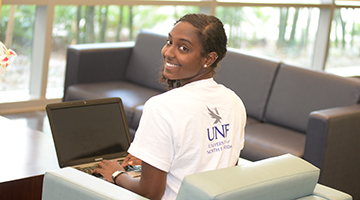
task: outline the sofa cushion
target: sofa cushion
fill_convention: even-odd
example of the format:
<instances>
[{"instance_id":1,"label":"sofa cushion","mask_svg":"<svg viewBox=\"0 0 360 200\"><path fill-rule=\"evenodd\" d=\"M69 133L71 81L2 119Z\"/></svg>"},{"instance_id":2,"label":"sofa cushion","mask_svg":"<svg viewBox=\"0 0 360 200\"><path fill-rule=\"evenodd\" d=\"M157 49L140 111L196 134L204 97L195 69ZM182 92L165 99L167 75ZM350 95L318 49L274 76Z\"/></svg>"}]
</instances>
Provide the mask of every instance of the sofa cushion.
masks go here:
<instances>
[{"instance_id":1,"label":"sofa cushion","mask_svg":"<svg viewBox=\"0 0 360 200\"><path fill-rule=\"evenodd\" d=\"M134 124L130 121L132 120L134 111L137 106L142 105L151 97L160 93L159 91L151 89L134 84L124 81L120 81L116 82L110 82L82 84L73 85L69 87L67 93L68 93L66 101L82 100L87 99L107 98L112 97L121 97L124 107L126 116L129 124Z\"/></svg>"},{"instance_id":2,"label":"sofa cushion","mask_svg":"<svg viewBox=\"0 0 360 200\"><path fill-rule=\"evenodd\" d=\"M347 106L359 103L360 97L360 80L341 77L323 72L282 64L277 75L269 100L264 119L267 122L297 130L301 132L306 132L309 115L313 111L336 107Z\"/></svg>"},{"instance_id":3,"label":"sofa cushion","mask_svg":"<svg viewBox=\"0 0 360 200\"><path fill-rule=\"evenodd\" d=\"M310 164L302 159L292 155L285 155L256 162L228 168L215 170L186 176L182 182L178 195L177 200L188 199L205 200L218 199L216 200L224 199L228 200L232 199L253 200L268 199L266 200L295 199L300 198L312 194L317 183L319 175L319 169Z\"/></svg>"},{"instance_id":4,"label":"sofa cushion","mask_svg":"<svg viewBox=\"0 0 360 200\"><path fill-rule=\"evenodd\" d=\"M243 101L247 111L248 116L262 121L266 103L280 62L265 58L257 57L242 53L237 50L229 48L226 56L219 64L219 68L215 76L215 80L220 83L233 90Z\"/></svg>"},{"instance_id":5,"label":"sofa cushion","mask_svg":"<svg viewBox=\"0 0 360 200\"><path fill-rule=\"evenodd\" d=\"M163 61L161 53L161 49L166 43L167 36L153 33L142 30L138 35L135 45L132 51L125 75L126 80L148 88L150 88L161 91L166 91L166 85L159 83L159 73L161 69Z\"/></svg>"},{"instance_id":6,"label":"sofa cushion","mask_svg":"<svg viewBox=\"0 0 360 200\"><path fill-rule=\"evenodd\" d=\"M249 160L254 161L285 154L290 153L296 156L301 157L303 156L305 147L306 135L302 133L282 127L270 124L264 123L253 123L255 124L250 124L245 127L245 141L244 148L241 152L240 156Z\"/></svg>"},{"instance_id":7,"label":"sofa cushion","mask_svg":"<svg viewBox=\"0 0 360 200\"><path fill-rule=\"evenodd\" d=\"M261 123L260 122L260 121L251 117L248 116L247 118L246 125L247 126L251 124Z\"/></svg>"},{"instance_id":8,"label":"sofa cushion","mask_svg":"<svg viewBox=\"0 0 360 200\"><path fill-rule=\"evenodd\" d=\"M139 105L141 106L137 106L134 110L133 116L130 125L129 123L129 127L133 128L135 130L138 128L141 116L142 116L142 112L144 107L144 105Z\"/></svg>"}]
</instances>

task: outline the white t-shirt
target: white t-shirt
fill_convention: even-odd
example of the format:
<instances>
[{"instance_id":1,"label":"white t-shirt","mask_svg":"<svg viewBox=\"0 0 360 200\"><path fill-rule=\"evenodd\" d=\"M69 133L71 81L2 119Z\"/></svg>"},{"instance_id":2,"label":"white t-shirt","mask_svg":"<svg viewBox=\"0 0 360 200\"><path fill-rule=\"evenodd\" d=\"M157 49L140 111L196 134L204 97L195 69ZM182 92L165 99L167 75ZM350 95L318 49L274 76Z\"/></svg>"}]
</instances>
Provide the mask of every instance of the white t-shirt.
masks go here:
<instances>
[{"instance_id":1,"label":"white t-shirt","mask_svg":"<svg viewBox=\"0 0 360 200\"><path fill-rule=\"evenodd\" d=\"M149 164L163 171L167 172L167 183L163 200L176 199L177 194L184 176L200 172L233 166L235 165L238 159L244 143L244 129L246 121L246 115L245 108L241 100L234 92L219 84L218 84L211 78L190 83L184 86L150 98L145 104L139 126L128 152Z\"/></svg>"}]
</instances>

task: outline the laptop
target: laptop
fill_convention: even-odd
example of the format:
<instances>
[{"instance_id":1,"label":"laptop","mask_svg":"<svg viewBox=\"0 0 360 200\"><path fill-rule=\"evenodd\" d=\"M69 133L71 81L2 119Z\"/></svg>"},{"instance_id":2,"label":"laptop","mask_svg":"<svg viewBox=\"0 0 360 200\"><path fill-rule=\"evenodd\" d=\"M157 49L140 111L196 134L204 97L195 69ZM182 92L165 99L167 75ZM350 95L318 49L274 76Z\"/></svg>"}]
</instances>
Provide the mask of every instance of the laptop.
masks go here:
<instances>
[{"instance_id":1,"label":"laptop","mask_svg":"<svg viewBox=\"0 0 360 200\"><path fill-rule=\"evenodd\" d=\"M98 99L77 101L48 104L46 108L58 160L60 168L67 167L72 167L91 174L91 172L103 159L110 160L116 160L121 163L127 155L127 149L129 148L131 140L128 126L122 102L120 98L107 98L103 99ZM137 168L129 174L135 177L140 175L141 169Z\"/></svg>"}]
</instances>

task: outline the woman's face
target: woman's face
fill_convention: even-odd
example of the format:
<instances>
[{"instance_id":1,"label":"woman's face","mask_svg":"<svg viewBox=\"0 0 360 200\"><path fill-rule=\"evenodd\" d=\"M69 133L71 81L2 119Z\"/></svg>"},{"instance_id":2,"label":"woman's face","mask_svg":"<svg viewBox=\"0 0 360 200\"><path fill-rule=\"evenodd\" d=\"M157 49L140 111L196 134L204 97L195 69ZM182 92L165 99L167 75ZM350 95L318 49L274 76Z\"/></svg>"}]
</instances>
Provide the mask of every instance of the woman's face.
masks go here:
<instances>
[{"instance_id":1,"label":"woman's face","mask_svg":"<svg viewBox=\"0 0 360 200\"><path fill-rule=\"evenodd\" d=\"M199 40L196 30L197 30L194 26L187 22L180 22L175 25L169 34L168 39L166 45L162 48L162 53L164 61L164 76L171 80L180 80L183 85L194 81L212 77L212 74L210 64L207 68L203 66L207 63L207 57L202 57L201 55L202 47Z\"/></svg>"}]
</instances>

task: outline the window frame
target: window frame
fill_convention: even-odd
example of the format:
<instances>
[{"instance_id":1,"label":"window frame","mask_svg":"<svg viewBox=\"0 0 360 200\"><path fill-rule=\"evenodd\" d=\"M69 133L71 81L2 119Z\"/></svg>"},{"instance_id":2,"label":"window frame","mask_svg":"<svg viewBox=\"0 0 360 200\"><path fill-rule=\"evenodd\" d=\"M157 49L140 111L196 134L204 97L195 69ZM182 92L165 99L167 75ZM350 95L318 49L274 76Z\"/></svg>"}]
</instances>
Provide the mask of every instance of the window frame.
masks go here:
<instances>
[{"instance_id":1,"label":"window frame","mask_svg":"<svg viewBox=\"0 0 360 200\"><path fill-rule=\"evenodd\" d=\"M88 6L95 5L99 5L99 1L95 0L6 0L0 0L0 4L7 5L37 5L35 20L33 46L33 52L40 52L32 55L31 73L29 91L31 97L28 101L4 103L0 103L0 114L6 113L28 111L44 109L45 105L49 103L62 101L59 99L47 99L46 95L51 47L53 22L55 6L60 5L84 5ZM312 68L318 70L324 70L329 48L329 40L333 15L335 9L340 8L360 8L360 0L345 1L343 0L320 0L320 3L313 4L295 3L265 3L237 2L230 0L226 2L223 0L179 0L177 1L163 0L154 1L150 0L102 0L101 5L156 5L154 6L164 5L199 6L202 13L211 14L215 14L216 6L229 6L242 7L246 6L271 7L315 7L320 8L320 13L319 26L316 38L312 63ZM339 2L351 2L346 5ZM357 2L352 4L352 2Z\"/></svg>"}]
</instances>

